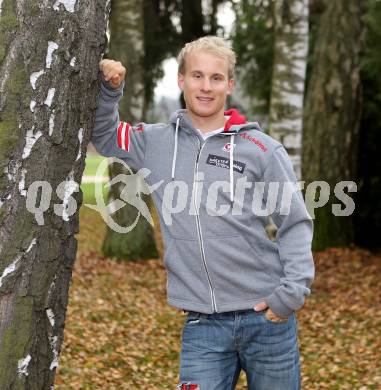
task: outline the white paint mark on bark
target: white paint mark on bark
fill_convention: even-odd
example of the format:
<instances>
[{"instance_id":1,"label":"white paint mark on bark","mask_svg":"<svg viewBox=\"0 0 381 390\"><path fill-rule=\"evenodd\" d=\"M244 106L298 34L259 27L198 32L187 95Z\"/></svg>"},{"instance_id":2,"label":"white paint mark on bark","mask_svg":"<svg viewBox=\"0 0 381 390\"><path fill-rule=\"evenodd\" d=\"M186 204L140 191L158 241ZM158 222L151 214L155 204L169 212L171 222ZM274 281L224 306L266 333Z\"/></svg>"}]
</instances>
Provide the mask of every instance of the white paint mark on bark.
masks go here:
<instances>
[{"instance_id":1,"label":"white paint mark on bark","mask_svg":"<svg viewBox=\"0 0 381 390\"><path fill-rule=\"evenodd\" d=\"M26 196L25 183L25 179L26 169L22 169L21 174L21 178L19 184L19 191L22 196Z\"/></svg>"},{"instance_id":2,"label":"white paint mark on bark","mask_svg":"<svg viewBox=\"0 0 381 390\"><path fill-rule=\"evenodd\" d=\"M52 103L55 93L56 89L54 88L50 88L48 92L47 96L44 102L44 104L45 104L50 107Z\"/></svg>"},{"instance_id":3,"label":"white paint mark on bark","mask_svg":"<svg viewBox=\"0 0 381 390\"><path fill-rule=\"evenodd\" d=\"M50 116L49 121L49 136L51 136L53 132L54 128L54 122L55 116L54 109Z\"/></svg>"},{"instance_id":4,"label":"white paint mark on bark","mask_svg":"<svg viewBox=\"0 0 381 390\"><path fill-rule=\"evenodd\" d=\"M11 180L12 179L12 175L10 174L8 166L5 167L3 172L6 174L7 174L8 180Z\"/></svg>"},{"instance_id":5,"label":"white paint mark on bark","mask_svg":"<svg viewBox=\"0 0 381 390\"><path fill-rule=\"evenodd\" d=\"M46 311L47 316L52 327L53 329L55 322L55 317L53 312L49 307Z\"/></svg>"},{"instance_id":6,"label":"white paint mark on bark","mask_svg":"<svg viewBox=\"0 0 381 390\"><path fill-rule=\"evenodd\" d=\"M33 89L34 91L36 88L36 83L39 77L45 73L45 70L41 70L37 72L33 72L30 76L30 82Z\"/></svg>"},{"instance_id":7,"label":"white paint mark on bark","mask_svg":"<svg viewBox=\"0 0 381 390\"><path fill-rule=\"evenodd\" d=\"M49 41L48 43L48 47L46 59L46 68L50 69L51 68L53 53L59 47L58 44L52 41Z\"/></svg>"},{"instance_id":8,"label":"white paint mark on bark","mask_svg":"<svg viewBox=\"0 0 381 390\"><path fill-rule=\"evenodd\" d=\"M57 347L58 341L58 337L56 336L52 336L54 337L49 337L52 351L53 355L53 359L50 365L50 370L52 370L57 367L58 367L58 351Z\"/></svg>"},{"instance_id":9,"label":"white paint mark on bark","mask_svg":"<svg viewBox=\"0 0 381 390\"><path fill-rule=\"evenodd\" d=\"M70 66L74 67L76 61L76 57L74 57L71 59Z\"/></svg>"},{"instance_id":10,"label":"white paint mark on bark","mask_svg":"<svg viewBox=\"0 0 381 390\"><path fill-rule=\"evenodd\" d=\"M37 240L36 239L35 237L34 240L33 238L29 246L26 251L27 254L36 243Z\"/></svg>"},{"instance_id":11,"label":"white paint mark on bark","mask_svg":"<svg viewBox=\"0 0 381 390\"><path fill-rule=\"evenodd\" d=\"M0 277L0 287L2 287L2 285L4 278L8 275L12 273L16 270L17 264L21 258L22 256L20 253L13 262L7 267L5 269Z\"/></svg>"},{"instance_id":12,"label":"white paint mark on bark","mask_svg":"<svg viewBox=\"0 0 381 390\"><path fill-rule=\"evenodd\" d=\"M34 112L36 104L36 101L32 100L30 103L30 108L31 112Z\"/></svg>"},{"instance_id":13,"label":"white paint mark on bark","mask_svg":"<svg viewBox=\"0 0 381 390\"><path fill-rule=\"evenodd\" d=\"M83 128L80 128L78 133L79 147L78 154L76 160L77 162L80 158L82 153L81 148L82 143L83 139Z\"/></svg>"},{"instance_id":14,"label":"white paint mark on bark","mask_svg":"<svg viewBox=\"0 0 381 390\"><path fill-rule=\"evenodd\" d=\"M27 369L29 364L31 360L31 356L28 354L24 359L20 359L18 362L18 372L19 376L25 375L23 376L28 376L28 372Z\"/></svg>"},{"instance_id":15,"label":"white paint mark on bark","mask_svg":"<svg viewBox=\"0 0 381 390\"><path fill-rule=\"evenodd\" d=\"M51 294L53 293L55 287L55 283L57 278L57 273L54 277L54 279L49 288L48 293L48 302L49 302Z\"/></svg>"},{"instance_id":16,"label":"white paint mark on bark","mask_svg":"<svg viewBox=\"0 0 381 390\"><path fill-rule=\"evenodd\" d=\"M26 141L25 146L23 150L22 159L23 159L27 158L30 154L33 147L36 141L42 136L42 132L40 131L39 131L35 134L33 134L33 130L35 128L32 128L32 129L27 131L26 137Z\"/></svg>"},{"instance_id":17,"label":"white paint mark on bark","mask_svg":"<svg viewBox=\"0 0 381 390\"><path fill-rule=\"evenodd\" d=\"M78 183L74 181L74 171L72 170L69 174L65 183L65 189L62 206L63 207L62 212L62 217L64 221L69 221L69 216L67 212L67 208L69 201L70 196L75 192L77 192L79 187Z\"/></svg>"},{"instance_id":18,"label":"white paint mark on bark","mask_svg":"<svg viewBox=\"0 0 381 390\"><path fill-rule=\"evenodd\" d=\"M73 13L74 13L75 3L76 5L76 0L57 0L53 7L54 10L58 11L59 9L59 4L63 4L66 10L67 11Z\"/></svg>"},{"instance_id":19,"label":"white paint mark on bark","mask_svg":"<svg viewBox=\"0 0 381 390\"><path fill-rule=\"evenodd\" d=\"M2 274L0 278L0 288L2 285L3 281L6 276L12 273L16 270L18 262L19 262L22 257L22 254L18 254L16 258L10 265L6 267ZM36 243L36 238L33 238L29 246L26 251L27 254ZM11 199L11 195L8 195L7 199Z\"/></svg>"},{"instance_id":20,"label":"white paint mark on bark","mask_svg":"<svg viewBox=\"0 0 381 390\"><path fill-rule=\"evenodd\" d=\"M6 201L11 199L11 195L10 193L4 201L1 201L0 199L0 209Z\"/></svg>"}]
</instances>

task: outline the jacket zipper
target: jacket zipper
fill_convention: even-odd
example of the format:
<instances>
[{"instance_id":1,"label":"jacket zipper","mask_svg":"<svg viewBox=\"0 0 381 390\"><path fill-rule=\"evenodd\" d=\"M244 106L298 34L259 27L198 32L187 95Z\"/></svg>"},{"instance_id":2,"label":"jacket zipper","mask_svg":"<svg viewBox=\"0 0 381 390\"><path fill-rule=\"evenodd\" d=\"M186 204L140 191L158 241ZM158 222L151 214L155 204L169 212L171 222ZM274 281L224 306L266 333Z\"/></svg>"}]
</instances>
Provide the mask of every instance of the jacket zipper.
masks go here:
<instances>
[{"instance_id":1,"label":"jacket zipper","mask_svg":"<svg viewBox=\"0 0 381 390\"><path fill-rule=\"evenodd\" d=\"M196 137L198 142L199 147L195 163L194 175L193 186L195 190L194 197L194 204L196 216L196 223L199 241L201 255L203 263L206 273L210 290L211 300L212 300L213 312L217 312L217 308L215 296L210 276L207 266L206 259L204 251L204 246L202 236L200 219L196 201L197 197L198 183L196 186L196 176L198 172L199 157L205 144L207 140L204 141L202 145L198 137Z\"/></svg>"}]
</instances>

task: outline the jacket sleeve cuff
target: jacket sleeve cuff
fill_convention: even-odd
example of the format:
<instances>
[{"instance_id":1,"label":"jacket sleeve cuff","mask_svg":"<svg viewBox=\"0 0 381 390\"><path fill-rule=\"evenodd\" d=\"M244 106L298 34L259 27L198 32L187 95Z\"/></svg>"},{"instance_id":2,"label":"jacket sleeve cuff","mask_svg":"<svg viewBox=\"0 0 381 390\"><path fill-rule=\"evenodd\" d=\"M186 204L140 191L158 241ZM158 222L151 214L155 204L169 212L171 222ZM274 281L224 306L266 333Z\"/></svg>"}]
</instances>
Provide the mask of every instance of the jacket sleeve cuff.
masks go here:
<instances>
[{"instance_id":1,"label":"jacket sleeve cuff","mask_svg":"<svg viewBox=\"0 0 381 390\"><path fill-rule=\"evenodd\" d=\"M275 292L263 300L266 302L266 303L275 314L281 317L289 317L294 311L294 310L285 305L277 295Z\"/></svg>"},{"instance_id":2,"label":"jacket sleeve cuff","mask_svg":"<svg viewBox=\"0 0 381 390\"><path fill-rule=\"evenodd\" d=\"M118 88L113 88L102 76L101 79L101 87L102 91L106 93L109 96L117 96L122 94L124 87L125 83L124 79Z\"/></svg>"}]
</instances>

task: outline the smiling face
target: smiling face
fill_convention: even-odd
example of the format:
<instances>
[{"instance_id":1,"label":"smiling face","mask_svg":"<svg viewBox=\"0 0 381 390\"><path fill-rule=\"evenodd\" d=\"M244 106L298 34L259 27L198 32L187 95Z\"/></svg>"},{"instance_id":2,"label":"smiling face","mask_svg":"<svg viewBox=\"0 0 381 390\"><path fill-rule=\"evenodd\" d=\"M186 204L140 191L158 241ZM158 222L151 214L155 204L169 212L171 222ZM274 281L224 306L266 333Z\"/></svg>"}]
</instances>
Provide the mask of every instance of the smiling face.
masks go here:
<instances>
[{"instance_id":1,"label":"smiling face","mask_svg":"<svg viewBox=\"0 0 381 390\"><path fill-rule=\"evenodd\" d=\"M224 109L227 96L232 92L234 85L234 80L228 78L228 62L227 60L212 53L202 50L195 50L188 53L183 74L178 74L178 85L183 92L187 110L192 120L196 122L200 120L204 121L209 119L212 121L219 119L224 120Z\"/></svg>"}]
</instances>

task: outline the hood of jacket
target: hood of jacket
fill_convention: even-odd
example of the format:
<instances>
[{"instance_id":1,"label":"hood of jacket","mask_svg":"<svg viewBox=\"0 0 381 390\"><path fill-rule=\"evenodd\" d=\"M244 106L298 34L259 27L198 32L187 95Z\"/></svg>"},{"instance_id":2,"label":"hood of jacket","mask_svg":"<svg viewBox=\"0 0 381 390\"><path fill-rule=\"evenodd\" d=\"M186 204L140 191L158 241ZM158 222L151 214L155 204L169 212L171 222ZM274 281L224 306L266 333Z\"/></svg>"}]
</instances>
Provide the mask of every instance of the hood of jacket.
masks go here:
<instances>
[{"instance_id":1,"label":"hood of jacket","mask_svg":"<svg viewBox=\"0 0 381 390\"><path fill-rule=\"evenodd\" d=\"M225 111L224 116L228 118L225 124L224 132L222 134L230 135L233 133L237 134L239 131L244 130L255 129L259 131L263 131L262 130L257 122L247 122L245 115L240 114L238 110L233 108ZM186 132L195 133L198 137L199 135L187 113L187 109L179 109L172 114L170 118L170 123L174 124L175 128L180 128Z\"/></svg>"}]
</instances>

